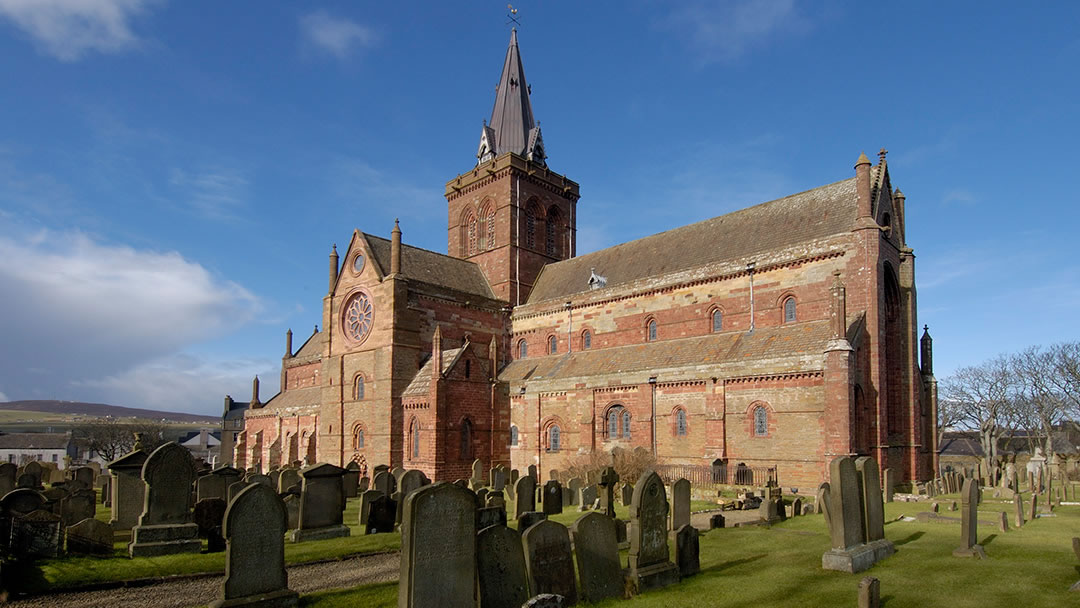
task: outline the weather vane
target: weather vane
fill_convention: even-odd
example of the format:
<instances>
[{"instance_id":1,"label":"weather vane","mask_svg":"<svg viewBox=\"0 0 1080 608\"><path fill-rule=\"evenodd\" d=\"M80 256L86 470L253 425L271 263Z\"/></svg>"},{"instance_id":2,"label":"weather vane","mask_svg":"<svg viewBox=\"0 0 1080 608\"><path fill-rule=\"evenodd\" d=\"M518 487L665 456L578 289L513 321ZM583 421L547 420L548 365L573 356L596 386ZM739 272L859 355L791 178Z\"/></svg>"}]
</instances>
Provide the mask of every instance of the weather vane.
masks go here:
<instances>
[{"instance_id":1,"label":"weather vane","mask_svg":"<svg viewBox=\"0 0 1080 608\"><path fill-rule=\"evenodd\" d=\"M513 8L512 4L508 4L508 12L507 16L509 20L505 23L509 24L512 23L519 27L520 23L517 18L518 9Z\"/></svg>"}]
</instances>

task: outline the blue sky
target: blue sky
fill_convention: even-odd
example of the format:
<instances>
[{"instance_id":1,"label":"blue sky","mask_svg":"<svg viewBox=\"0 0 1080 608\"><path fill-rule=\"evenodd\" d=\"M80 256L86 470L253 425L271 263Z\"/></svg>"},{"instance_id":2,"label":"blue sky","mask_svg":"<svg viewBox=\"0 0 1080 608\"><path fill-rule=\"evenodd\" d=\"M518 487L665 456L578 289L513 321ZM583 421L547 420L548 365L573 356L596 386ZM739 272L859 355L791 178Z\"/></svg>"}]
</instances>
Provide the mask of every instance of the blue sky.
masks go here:
<instances>
[{"instance_id":1,"label":"blue sky","mask_svg":"<svg viewBox=\"0 0 1080 608\"><path fill-rule=\"evenodd\" d=\"M225 393L246 399L253 374L263 377L263 399L275 393L286 328L292 327L300 343L320 321L330 244L345 245L353 228L385 236L399 216L406 243L445 252L445 181L471 168L509 37L505 3L226 2L162 0L0 0L0 294L0 399L60 398L216 414ZM579 254L852 176L856 156L887 147L892 180L907 196L908 242L915 249L920 322L932 326L937 375L1028 345L1079 339L1080 264L1074 254L1080 202L1074 186L1080 54L1080 3L878 3L741 0L726 2L521 2L519 43L552 168L580 182Z\"/></svg>"}]
</instances>

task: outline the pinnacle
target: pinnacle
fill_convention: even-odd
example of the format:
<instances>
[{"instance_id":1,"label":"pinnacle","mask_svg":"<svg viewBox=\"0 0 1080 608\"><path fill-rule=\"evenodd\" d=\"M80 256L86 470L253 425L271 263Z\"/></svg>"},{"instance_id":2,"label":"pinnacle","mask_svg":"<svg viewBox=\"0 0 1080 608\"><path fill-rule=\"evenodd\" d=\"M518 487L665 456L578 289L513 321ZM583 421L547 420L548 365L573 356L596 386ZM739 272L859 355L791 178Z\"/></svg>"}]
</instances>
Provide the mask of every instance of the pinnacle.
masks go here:
<instances>
[{"instance_id":1,"label":"pinnacle","mask_svg":"<svg viewBox=\"0 0 1080 608\"><path fill-rule=\"evenodd\" d=\"M865 154L865 152L862 152L859 157L857 161L855 166L857 167L864 164L869 165L871 164L868 158Z\"/></svg>"}]
</instances>

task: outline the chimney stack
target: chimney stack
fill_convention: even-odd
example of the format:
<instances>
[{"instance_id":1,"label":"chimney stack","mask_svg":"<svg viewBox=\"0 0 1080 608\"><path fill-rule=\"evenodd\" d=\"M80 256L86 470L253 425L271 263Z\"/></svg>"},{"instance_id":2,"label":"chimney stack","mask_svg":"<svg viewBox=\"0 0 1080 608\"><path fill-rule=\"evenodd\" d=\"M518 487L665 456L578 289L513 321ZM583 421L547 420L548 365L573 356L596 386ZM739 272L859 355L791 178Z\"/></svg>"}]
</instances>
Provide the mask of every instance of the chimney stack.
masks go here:
<instances>
[{"instance_id":1,"label":"chimney stack","mask_svg":"<svg viewBox=\"0 0 1080 608\"><path fill-rule=\"evenodd\" d=\"M257 375L253 379L252 394L250 408L254 409L258 408L261 404L259 400L259 379Z\"/></svg>"},{"instance_id":2,"label":"chimney stack","mask_svg":"<svg viewBox=\"0 0 1080 608\"><path fill-rule=\"evenodd\" d=\"M329 286L328 293L333 293L338 276L339 268L339 257L336 248L336 244L333 244L332 251L329 257Z\"/></svg>"},{"instance_id":3,"label":"chimney stack","mask_svg":"<svg viewBox=\"0 0 1080 608\"><path fill-rule=\"evenodd\" d=\"M857 217L861 219L864 218L872 218L871 207L871 183L870 174L871 164L865 153L861 153L854 168L856 173L857 209Z\"/></svg>"},{"instance_id":4,"label":"chimney stack","mask_svg":"<svg viewBox=\"0 0 1080 608\"><path fill-rule=\"evenodd\" d=\"M285 357L290 358L293 356L292 351L292 342L293 334L291 328L287 330L286 339L286 353Z\"/></svg>"},{"instance_id":5,"label":"chimney stack","mask_svg":"<svg viewBox=\"0 0 1080 608\"><path fill-rule=\"evenodd\" d=\"M401 270L401 232L399 226L398 218L395 218L395 223L392 231L391 248L391 261L390 276L395 276L399 274Z\"/></svg>"}]
</instances>

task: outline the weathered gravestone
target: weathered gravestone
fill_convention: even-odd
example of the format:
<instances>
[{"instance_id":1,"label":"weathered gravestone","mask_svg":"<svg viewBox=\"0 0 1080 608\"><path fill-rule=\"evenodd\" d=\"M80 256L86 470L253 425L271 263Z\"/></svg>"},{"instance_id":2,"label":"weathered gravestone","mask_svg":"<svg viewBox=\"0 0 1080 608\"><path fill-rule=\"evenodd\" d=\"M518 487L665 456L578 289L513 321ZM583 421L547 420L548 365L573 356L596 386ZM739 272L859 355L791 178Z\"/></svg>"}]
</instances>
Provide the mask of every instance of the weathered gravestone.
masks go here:
<instances>
[{"instance_id":1,"label":"weathered gravestone","mask_svg":"<svg viewBox=\"0 0 1080 608\"><path fill-rule=\"evenodd\" d=\"M406 496L426 485L427 479L423 472L418 470L413 469L405 472L401 477L399 481L399 492L401 496L398 503L398 512L396 518L397 523L403 522L402 513Z\"/></svg>"},{"instance_id":2,"label":"weathered gravestone","mask_svg":"<svg viewBox=\"0 0 1080 608\"><path fill-rule=\"evenodd\" d=\"M576 554L579 576L579 588L583 599L590 602L595 602L612 597L621 597L624 589L624 580L618 554L615 520L603 514L594 512L581 516L571 527L574 549Z\"/></svg>"},{"instance_id":3,"label":"weathered gravestone","mask_svg":"<svg viewBox=\"0 0 1080 608\"><path fill-rule=\"evenodd\" d=\"M526 475L518 479L515 485L515 493L517 498L515 502L515 519L519 518L523 513L535 511L535 481L533 477Z\"/></svg>"},{"instance_id":4,"label":"weathered gravestone","mask_svg":"<svg viewBox=\"0 0 1080 608\"><path fill-rule=\"evenodd\" d=\"M759 520L767 524L771 524L777 522L781 519L778 514L778 504L776 500L766 498L761 500L759 507Z\"/></svg>"},{"instance_id":5,"label":"weathered gravestone","mask_svg":"<svg viewBox=\"0 0 1080 608\"><path fill-rule=\"evenodd\" d=\"M0 497L0 545L8 546L11 536L12 521L16 518L44 508L46 501L42 494L34 490L26 488L18 488Z\"/></svg>"},{"instance_id":6,"label":"weathered gravestone","mask_svg":"<svg viewBox=\"0 0 1080 608\"><path fill-rule=\"evenodd\" d=\"M226 546L223 530L224 518L228 504L222 498L206 498L196 502L193 511L193 520L198 527L199 537L207 540L208 553L224 551Z\"/></svg>"},{"instance_id":7,"label":"weathered gravestone","mask_svg":"<svg viewBox=\"0 0 1080 608\"><path fill-rule=\"evenodd\" d=\"M538 523L547 519L547 515L543 512L531 511L522 514L518 519L518 527L519 531L523 532L530 527Z\"/></svg>"},{"instance_id":8,"label":"weathered gravestone","mask_svg":"<svg viewBox=\"0 0 1080 608\"><path fill-rule=\"evenodd\" d=\"M961 545L952 552L955 557L974 557L984 559L986 555L984 549L977 542L977 508L979 488L978 480L970 479L965 481L961 494L962 505L961 518Z\"/></svg>"},{"instance_id":9,"label":"weathered gravestone","mask_svg":"<svg viewBox=\"0 0 1080 608\"><path fill-rule=\"evenodd\" d=\"M397 481L393 475L386 471L381 471L376 473L373 481L375 489L383 493L385 496L390 497L397 489Z\"/></svg>"},{"instance_id":10,"label":"weathered gravestone","mask_svg":"<svg viewBox=\"0 0 1080 608\"><path fill-rule=\"evenodd\" d=\"M798 516L802 515L803 507L802 501L800 497L796 497L792 502L792 517Z\"/></svg>"},{"instance_id":11,"label":"weathered gravestone","mask_svg":"<svg viewBox=\"0 0 1080 608\"><path fill-rule=\"evenodd\" d=\"M830 487L828 482L820 484L815 497L814 510L814 514L822 514L824 511L826 498L827 499Z\"/></svg>"},{"instance_id":12,"label":"weathered gravestone","mask_svg":"<svg viewBox=\"0 0 1080 608\"><path fill-rule=\"evenodd\" d=\"M501 490L505 487L508 476L506 470L500 467L496 467L489 470L490 479L490 488L493 490Z\"/></svg>"},{"instance_id":13,"label":"weathered gravestone","mask_svg":"<svg viewBox=\"0 0 1080 608\"><path fill-rule=\"evenodd\" d=\"M425 608L433 606L473 606L476 580L476 517L475 498L472 493L454 484L442 482L422 487L405 497L404 519L402 524L400 573L398 599L398 608Z\"/></svg>"},{"instance_id":14,"label":"weathered gravestone","mask_svg":"<svg viewBox=\"0 0 1080 608\"><path fill-rule=\"evenodd\" d=\"M70 554L83 554L110 555L114 552L113 537L113 528L108 524L93 518L88 518L66 528L66 551Z\"/></svg>"},{"instance_id":15,"label":"weathered gravestone","mask_svg":"<svg viewBox=\"0 0 1080 608\"><path fill-rule=\"evenodd\" d=\"M585 511L591 508L597 499L598 487L594 484L581 487L579 501L579 511Z\"/></svg>"},{"instance_id":16,"label":"weathered gravestone","mask_svg":"<svg viewBox=\"0 0 1080 608\"><path fill-rule=\"evenodd\" d=\"M300 542L350 536L350 528L343 524L344 499L341 478L345 470L334 465L325 463L308 466L301 471L302 487L299 518L299 527L291 533L291 541Z\"/></svg>"},{"instance_id":17,"label":"weathered gravestone","mask_svg":"<svg viewBox=\"0 0 1080 608\"><path fill-rule=\"evenodd\" d=\"M865 577L859 582L858 593L858 608L880 608L881 604L880 599L880 584L879 579L872 577Z\"/></svg>"},{"instance_id":18,"label":"weathered gravestone","mask_svg":"<svg viewBox=\"0 0 1080 608\"><path fill-rule=\"evenodd\" d=\"M577 595L574 565L569 534L566 527L556 522L546 520L535 524L524 531L522 537L530 588L533 593L551 593L563 596L568 606L577 602Z\"/></svg>"},{"instance_id":19,"label":"weathered gravestone","mask_svg":"<svg viewBox=\"0 0 1080 608\"><path fill-rule=\"evenodd\" d=\"M394 478L396 483L400 483L401 478L407 470L400 466L397 466L389 471Z\"/></svg>"},{"instance_id":20,"label":"weathered gravestone","mask_svg":"<svg viewBox=\"0 0 1080 608\"><path fill-rule=\"evenodd\" d=\"M519 532L504 525L493 525L481 528L477 536L477 575L480 606L487 608L518 608L530 598L522 540Z\"/></svg>"},{"instance_id":21,"label":"weathered gravestone","mask_svg":"<svg viewBox=\"0 0 1080 608\"><path fill-rule=\"evenodd\" d=\"M43 477L45 473L45 469L39 461L32 461L23 466L22 474L29 476L29 478L33 480L31 485L25 486L33 489L37 489L43 487Z\"/></svg>"},{"instance_id":22,"label":"weathered gravestone","mask_svg":"<svg viewBox=\"0 0 1080 608\"><path fill-rule=\"evenodd\" d=\"M364 492L370 489L370 478L367 476L363 476L359 478L357 493L359 497Z\"/></svg>"},{"instance_id":23,"label":"weathered gravestone","mask_svg":"<svg viewBox=\"0 0 1080 608\"><path fill-rule=\"evenodd\" d=\"M342 478L344 495L346 499L358 497L360 473L360 465L355 461L350 461L346 467L345 472Z\"/></svg>"},{"instance_id":24,"label":"weathered gravestone","mask_svg":"<svg viewBox=\"0 0 1080 608\"><path fill-rule=\"evenodd\" d=\"M583 480L578 477L573 477L568 480L567 485L564 491L569 494L569 506L576 506L580 504L580 490L583 485Z\"/></svg>"},{"instance_id":25,"label":"weathered gravestone","mask_svg":"<svg viewBox=\"0 0 1080 608\"><path fill-rule=\"evenodd\" d=\"M1024 512L1022 499L1020 494L1018 493L1014 496L1015 516L1015 525L1018 529L1023 526L1025 522Z\"/></svg>"},{"instance_id":26,"label":"weathered gravestone","mask_svg":"<svg viewBox=\"0 0 1080 608\"><path fill-rule=\"evenodd\" d=\"M67 494L61 499L60 508L60 513L64 526L69 526L88 518L94 518L96 511L96 494L94 490L90 489L81 489Z\"/></svg>"},{"instance_id":27,"label":"weathered gravestone","mask_svg":"<svg viewBox=\"0 0 1080 608\"><path fill-rule=\"evenodd\" d=\"M867 544L884 540L884 511L883 500L879 478L879 470L876 461L869 457L860 457L855 460L855 465L859 480L859 487L862 492L863 524Z\"/></svg>"},{"instance_id":28,"label":"weathered gravestone","mask_svg":"<svg viewBox=\"0 0 1080 608\"><path fill-rule=\"evenodd\" d=\"M554 479L551 479L545 483L543 493L543 512L548 515L563 513L563 489L558 481Z\"/></svg>"},{"instance_id":29,"label":"weathered gravestone","mask_svg":"<svg viewBox=\"0 0 1080 608\"><path fill-rule=\"evenodd\" d=\"M209 499L226 499L228 495L228 488L225 477L216 475L210 474L199 477L196 482L197 493L197 502Z\"/></svg>"},{"instance_id":30,"label":"weathered gravestone","mask_svg":"<svg viewBox=\"0 0 1080 608\"><path fill-rule=\"evenodd\" d=\"M671 518L671 530L679 530L682 526L690 524L690 493L691 489L690 482L685 479L678 479L672 486L672 494L671 503L672 507Z\"/></svg>"},{"instance_id":31,"label":"weathered gravestone","mask_svg":"<svg viewBox=\"0 0 1080 608\"><path fill-rule=\"evenodd\" d=\"M895 486L895 471L891 468L886 468L884 471L884 502L894 502Z\"/></svg>"},{"instance_id":32,"label":"weathered gravestone","mask_svg":"<svg viewBox=\"0 0 1080 608\"><path fill-rule=\"evenodd\" d=\"M278 480L277 490L279 494L284 494L288 492L291 487L302 484L302 480L299 473L299 470L292 468L286 468L281 471Z\"/></svg>"},{"instance_id":33,"label":"weathered gravestone","mask_svg":"<svg viewBox=\"0 0 1080 608\"><path fill-rule=\"evenodd\" d=\"M598 484L598 497L600 501L601 508L606 516L615 518L615 490L620 478L613 467L605 467L602 472Z\"/></svg>"},{"instance_id":34,"label":"weathered gravestone","mask_svg":"<svg viewBox=\"0 0 1080 608\"><path fill-rule=\"evenodd\" d=\"M630 506L632 502L633 492L634 489L632 485L628 483L624 483L622 486L621 501L624 506Z\"/></svg>"},{"instance_id":35,"label":"weathered gravestone","mask_svg":"<svg viewBox=\"0 0 1080 608\"><path fill-rule=\"evenodd\" d=\"M14 517L11 522L10 543L10 548L11 553L18 556L33 557L57 557L60 549L62 521L59 516L48 511L40 509L24 515Z\"/></svg>"},{"instance_id":36,"label":"weathered gravestone","mask_svg":"<svg viewBox=\"0 0 1080 608\"><path fill-rule=\"evenodd\" d=\"M198 527L191 519L191 487L197 475L194 461L189 451L175 442L168 442L157 448L146 460L143 467L142 478L146 485L143 511L136 526L132 529L132 542L128 545L129 557L154 556L181 553L200 553L202 544L198 539Z\"/></svg>"},{"instance_id":37,"label":"weathered gravestone","mask_svg":"<svg viewBox=\"0 0 1080 608\"><path fill-rule=\"evenodd\" d=\"M287 529L287 512L283 501L269 485L252 484L240 491L230 504L225 514L224 531L227 544L225 575L221 588L221 599L211 603L210 608L241 606L285 607L298 605L298 594L288 589L288 577L285 566L284 547L284 535Z\"/></svg>"},{"instance_id":38,"label":"weathered gravestone","mask_svg":"<svg viewBox=\"0 0 1080 608\"><path fill-rule=\"evenodd\" d=\"M250 485L248 481L241 479L228 485L226 496L226 502L230 502L241 491L249 485Z\"/></svg>"},{"instance_id":39,"label":"weathered gravestone","mask_svg":"<svg viewBox=\"0 0 1080 608\"><path fill-rule=\"evenodd\" d=\"M359 523L361 527L366 526L372 502L384 494L376 490L367 490L361 494L361 504L359 514Z\"/></svg>"},{"instance_id":40,"label":"weathered gravestone","mask_svg":"<svg viewBox=\"0 0 1080 608\"><path fill-rule=\"evenodd\" d=\"M1000 512L999 529L1000 532L1008 532L1009 530L1008 522L1008 518L1007 514L1003 511L1004 512Z\"/></svg>"},{"instance_id":41,"label":"weathered gravestone","mask_svg":"<svg viewBox=\"0 0 1080 608\"><path fill-rule=\"evenodd\" d=\"M276 487L273 483L272 479L267 474L253 473L245 476L244 480L248 485L253 484L259 484L264 485L272 489Z\"/></svg>"},{"instance_id":42,"label":"weathered gravestone","mask_svg":"<svg viewBox=\"0 0 1080 608\"><path fill-rule=\"evenodd\" d=\"M630 510L631 521L629 562L630 576L637 584L639 590L661 587L679 582L678 568L670 560L667 529L669 507L663 482L655 472L646 472L635 485L634 494Z\"/></svg>"},{"instance_id":43,"label":"weathered gravestone","mask_svg":"<svg viewBox=\"0 0 1080 608\"><path fill-rule=\"evenodd\" d=\"M370 502L365 529L365 534L389 533L394 531L397 508L396 501L384 495L380 495Z\"/></svg>"},{"instance_id":44,"label":"weathered gravestone","mask_svg":"<svg viewBox=\"0 0 1080 608\"><path fill-rule=\"evenodd\" d=\"M488 507L498 507L504 510L506 507L505 498L502 491L494 490L488 492L485 499L485 505Z\"/></svg>"},{"instance_id":45,"label":"weathered gravestone","mask_svg":"<svg viewBox=\"0 0 1080 608\"><path fill-rule=\"evenodd\" d=\"M699 531L688 523L671 533L676 546L676 563L679 569L680 577L684 578L696 574L700 571L699 544Z\"/></svg>"},{"instance_id":46,"label":"weathered gravestone","mask_svg":"<svg viewBox=\"0 0 1080 608\"><path fill-rule=\"evenodd\" d=\"M82 484L86 488L93 488L95 482L96 474L93 468L86 466L81 466L73 469L71 473L71 479Z\"/></svg>"},{"instance_id":47,"label":"weathered gravestone","mask_svg":"<svg viewBox=\"0 0 1080 608\"><path fill-rule=\"evenodd\" d=\"M830 464L830 483L822 485L824 497L823 506L826 521L829 525L832 548L822 555L822 568L853 573L862 571L895 552L893 544L884 538L883 523L883 499L879 483L876 462L870 458L861 458L855 461L848 457L837 457Z\"/></svg>"},{"instance_id":48,"label":"weathered gravestone","mask_svg":"<svg viewBox=\"0 0 1080 608\"><path fill-rule=\"evenodd\" d=\"M0 464L0 497L15 489L17 477L17 466L12 463L4 463Z\"/></svg>"},{"instance_id":49,"label":"weathered gravestone","mask_svg":"<svg viewBox=\"0 0 1080 608\"><path fill-rule=\"evenodd\" d=\"M290 494L284 497L284 503L286 507L288 520L288 530L296 530L299 526L299 515L301 499L300 494Z\"/></svg>"},{"instance_id":50,"label":"weathered gravestone","mask_svg":"<svg viewBox=\"0 0 1080 608\"><path fill-rule=\"evenodd\" d=\"M507 517L505 509L498 507L486 507L477 509L477 530L479 531L491 526L499 525L503 526L507 526Z\"/></svg>"},{"instance_id":51,"label":"weathered gravestone","mask_svg":"<svg viewBox=\"0 0 1080 608\"><path fill-rule=\"evenodd\" d=\"M149 454L140 450L136 450L106 465L111 475L110 484L111 524L115 530L127 530L137 525L144 506L145 493L146 485L142 478L142 468Z\"/></svg>"},{"instance_id":52,"label":"weathered gravestone","mask_svg":"<svg viewBox=\"0 0 1080 608\"><path fill-rule=\"evenodd\" d=\"M484 471L483 462L479 459L475 459L472 464L471 471L470 482L478 487L482 487L486 485L486 481L484 477Z\"/></svg>"},{"instance_id":53,"label":"weathered gravestone","mask_svg":"<svg viewBox=\"0 0 1080 608\"><path fill-rule=\"evenodd\" d=\"M41 494L45 497L46 501L45 509L57 515L61 515L61 506L62 500L70 493L62 486L53 486L42 491Z\"/></svg>"},{"instance_id":54,"label":"weathered gravestone","mask_svg":"<svg viewBox=\"0 0 1080 608\"><path fill-rule=\"evenodd\" d=\"M529 465L527 469L527 475L532 478L535 483L539 481L537 469L536 465Z\"/></svg>"}]
</instances>

